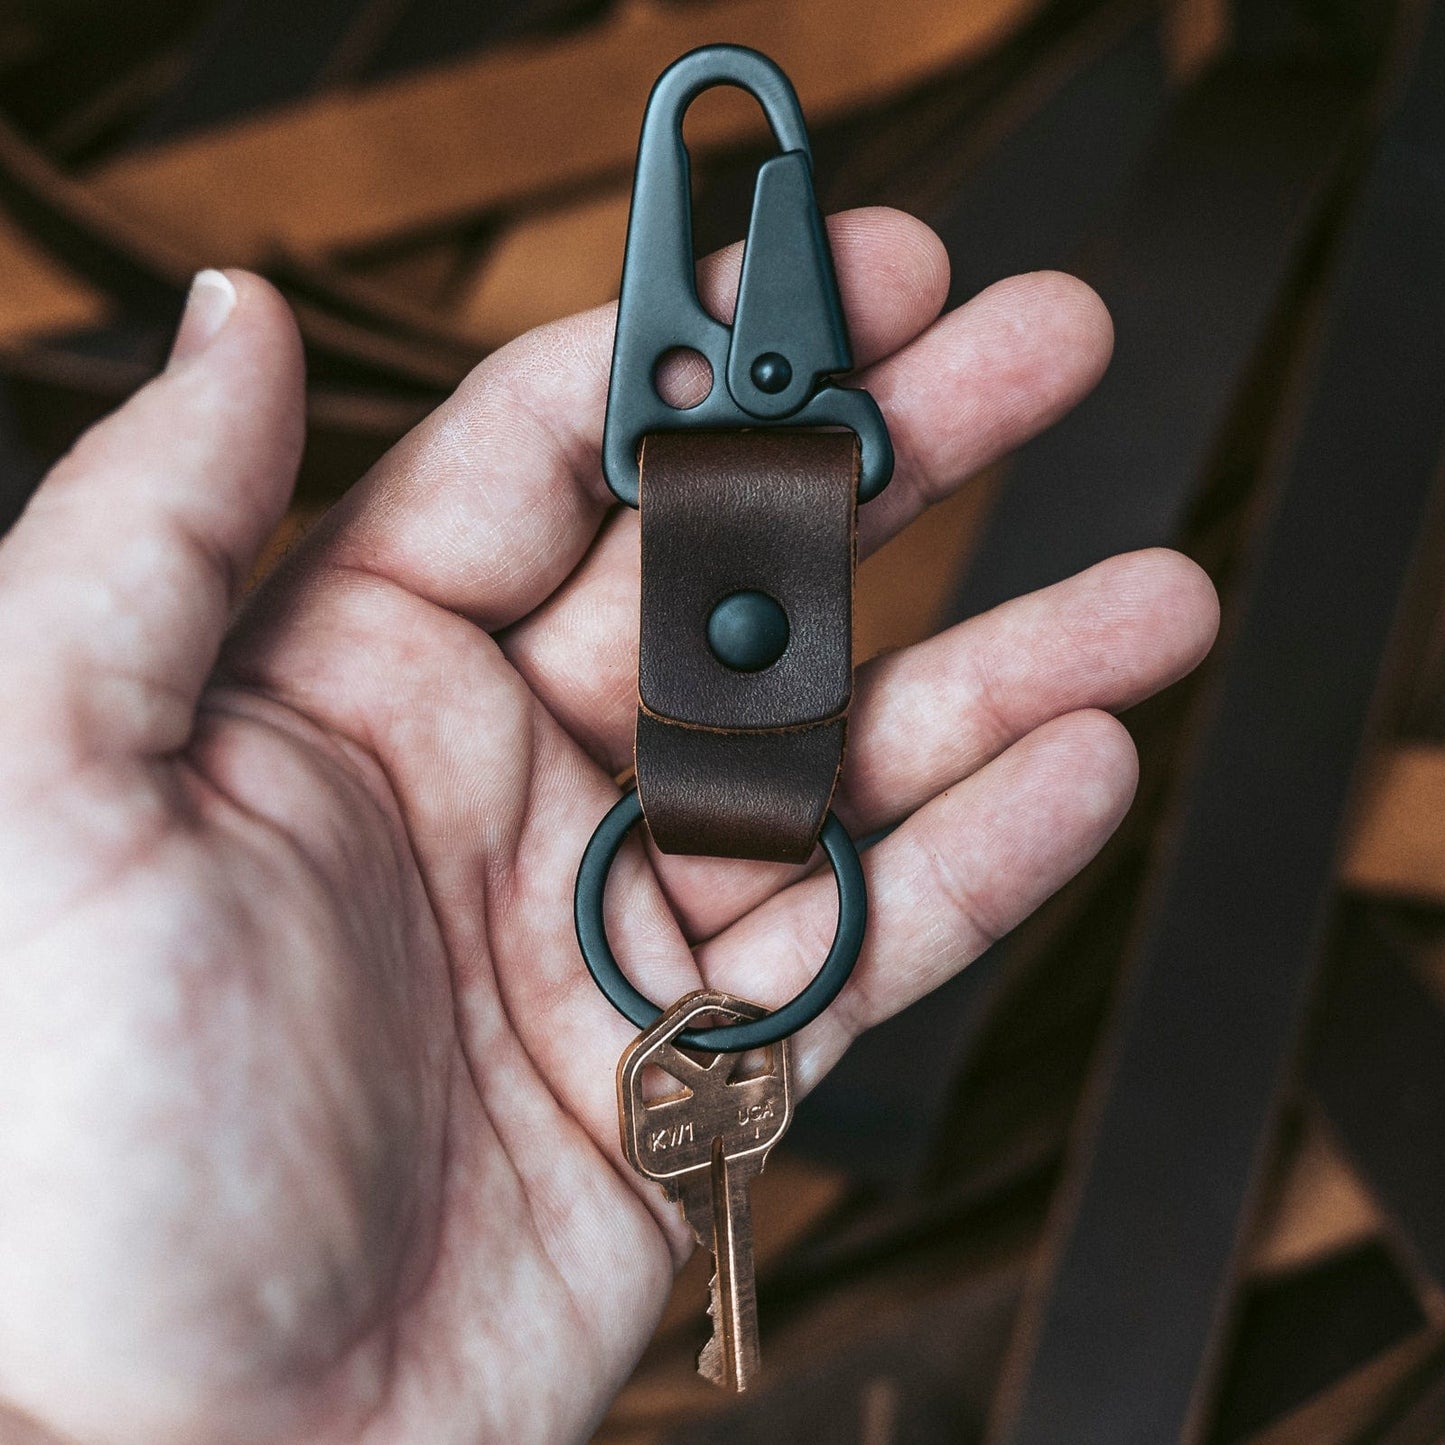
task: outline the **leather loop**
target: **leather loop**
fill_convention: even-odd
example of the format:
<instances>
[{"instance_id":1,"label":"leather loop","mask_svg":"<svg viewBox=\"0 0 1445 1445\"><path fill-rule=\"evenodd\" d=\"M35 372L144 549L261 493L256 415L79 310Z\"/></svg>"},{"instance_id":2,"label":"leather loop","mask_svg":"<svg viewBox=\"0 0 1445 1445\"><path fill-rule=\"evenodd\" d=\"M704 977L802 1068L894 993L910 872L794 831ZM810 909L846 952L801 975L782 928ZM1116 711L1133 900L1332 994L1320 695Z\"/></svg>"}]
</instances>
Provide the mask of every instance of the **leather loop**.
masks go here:
<instances>
[{"instance_id":1,"label":"leather loop","mask_svg":"<svg viewBox=\"0 0 1445 1445\"><path fill-rule=\"evenodd\" d=\"M816 844L840 770L852 683L852 598L859 449L852 433L767 430L722 433L682 432L650 434L642 448L640 493L642 564L637 776L644 812L654 839L664 852L803 862ZM708 621L719 602L737 592L761 592L780 605L788 619L787 647L775 662L754 672L728 667L709 647Z\"/></svg>"}]
</instances>

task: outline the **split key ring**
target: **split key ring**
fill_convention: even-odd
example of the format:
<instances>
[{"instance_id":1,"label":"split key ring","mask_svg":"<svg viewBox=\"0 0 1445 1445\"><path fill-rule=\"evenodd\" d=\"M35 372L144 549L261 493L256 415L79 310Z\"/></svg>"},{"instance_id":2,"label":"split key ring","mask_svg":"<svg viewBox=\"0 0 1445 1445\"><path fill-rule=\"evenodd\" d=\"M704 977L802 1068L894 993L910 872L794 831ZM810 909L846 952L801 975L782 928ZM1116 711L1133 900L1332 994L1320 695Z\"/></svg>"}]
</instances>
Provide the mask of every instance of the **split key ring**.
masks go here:
<instances>
[{"instance_id":1,"label":"split key ring","mask_svg":"<svg viewBox=\"0 0 1445 1445\"><path fill-rule=\"evenodd\" d=\"M867 909L866 886L858 853L846 829L830 809L818 840L833 869L840 908L835 936L822 966L810 983L787 1003L755 1020L683 1033L674 1041L681 1046L709 1053L739 1052L765 1047L792 1035L811 1022L837 997L854 969L865 932ZM623 974L606 937L602 903L607 876L626 835L642 815L642 802L634 787L605 816L590 839L579 866L574 896L574 921L583 958L592 977L612 1005L637 1028L647 1030L662 1016L663 1010L636 989Z\"/></svg>"}]
</instances>

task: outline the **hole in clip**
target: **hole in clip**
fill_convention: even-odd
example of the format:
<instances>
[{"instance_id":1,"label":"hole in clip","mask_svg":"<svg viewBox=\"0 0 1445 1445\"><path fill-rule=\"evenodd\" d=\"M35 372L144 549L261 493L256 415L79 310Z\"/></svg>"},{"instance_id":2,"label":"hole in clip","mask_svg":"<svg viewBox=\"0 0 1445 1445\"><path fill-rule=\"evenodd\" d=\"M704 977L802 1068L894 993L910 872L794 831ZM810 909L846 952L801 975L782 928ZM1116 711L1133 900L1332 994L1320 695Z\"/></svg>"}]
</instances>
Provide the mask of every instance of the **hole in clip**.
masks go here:
<instances>
[{"instance_id":1,"label":"hole in clip","mask_svg":"<svg viewBox=\"0 0 1445 1445\"><path fill-rule=\"evenodd\" d=\"M711 392L714 382L711 365L700 352L688 347L674 347L667 350L659 357L653 371L652 381L654 389L663 402L677 410L688 410L702 403Z\"/></svg>"}]
</instances>

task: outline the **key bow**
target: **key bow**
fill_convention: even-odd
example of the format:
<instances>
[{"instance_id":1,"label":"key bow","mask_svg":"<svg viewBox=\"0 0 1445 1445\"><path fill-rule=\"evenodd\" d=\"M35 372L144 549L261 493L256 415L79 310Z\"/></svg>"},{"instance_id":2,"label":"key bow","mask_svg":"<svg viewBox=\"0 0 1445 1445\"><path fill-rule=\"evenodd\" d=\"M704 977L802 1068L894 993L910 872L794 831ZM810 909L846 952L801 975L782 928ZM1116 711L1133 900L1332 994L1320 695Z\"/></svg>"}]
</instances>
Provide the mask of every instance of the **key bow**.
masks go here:
<instances>
[{"instance_id":1,"label":"key bow","mask_svg":"<svg viewBox=\"0 0 1445 1445\"><path fill-rule=\"evenodd\" d=\"M788 1050L783 1042L768 1046L769 1065L763 1073L736 1078L744 1054L720 1053L705 1065L671 1042L704 1014L721 1014L733 1021L762 1017L766 1011L758 1005L718 991L699 990L683 998L630 1046L618 1066L618 1088L624 1152L635 1170L660 1183L711 1164L714 1141L721 1140L730 1160L771 1149L792 1121ZM686 1091L648 1102L643 1093L644 1071L655 1064Z\"/></svg>"}]
</instances>

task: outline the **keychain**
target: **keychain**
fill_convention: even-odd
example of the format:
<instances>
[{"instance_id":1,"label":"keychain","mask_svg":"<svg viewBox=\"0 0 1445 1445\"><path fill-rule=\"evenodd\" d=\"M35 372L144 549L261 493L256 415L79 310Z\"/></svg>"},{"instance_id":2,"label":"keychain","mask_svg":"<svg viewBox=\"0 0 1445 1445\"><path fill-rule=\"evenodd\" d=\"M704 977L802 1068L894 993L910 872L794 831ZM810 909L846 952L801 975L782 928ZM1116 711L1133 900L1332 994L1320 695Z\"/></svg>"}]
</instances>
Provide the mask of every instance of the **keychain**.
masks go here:
<instances>
[{"instance_id":1,"label":"keychain","mask_svg":"<svg viewBox=\"0 0 1445 1445\"><path fill-rule=\"evenodd\" d=\"M718 44L684 55L658 78L644 116L629 223L603 444L603 473L618 500L640 509L642 567L635 786L606 815L584 851L575 888L575 921L584 962L608 1000L642 1032L619 1061L618 1094L623 1148L631 1165L679 1204L700 1245L714 1255L712 1338L699 1357L699 1372L719 1385L742 1391L757 1378L759 1354L748 1187L792 1119L788 1040L837 997L857 961L866 923L866 888L856 848L829 806L842 763L852 685L851 624L857 506L885 488L894 464L887 428L871 395L830 380L853 365L830 250L813 191L810 152L798 99L782 70L756 51ZM699 990L662 1009L627 981L605 937L601 903L607 875L627 832L642 818L661 851L802 863L820 843L836 879L839 923L817 975L796 997L773 1011L720 992ZM696 296L685 110L701 92L723 83L747 90L761 103L780 152L759 167L733 324L714 321ZM653 381L662 356L679 346L700 352L713 371L709 396L684 411L662 400ZM677 1080L678 1092L649 1102L640 1083L650 1064ZM741 1054L766 1048L764 1071L736 1077Z\"/></svg>"}]
</instances>

